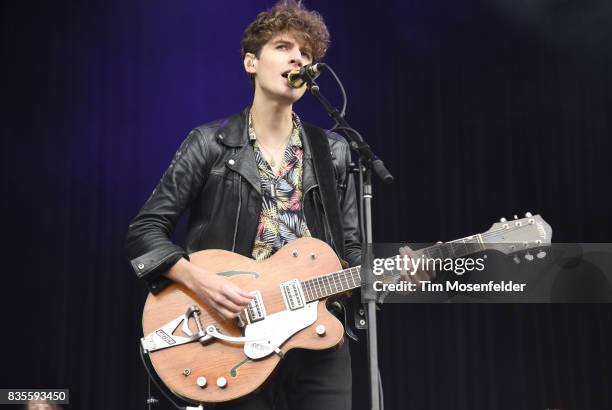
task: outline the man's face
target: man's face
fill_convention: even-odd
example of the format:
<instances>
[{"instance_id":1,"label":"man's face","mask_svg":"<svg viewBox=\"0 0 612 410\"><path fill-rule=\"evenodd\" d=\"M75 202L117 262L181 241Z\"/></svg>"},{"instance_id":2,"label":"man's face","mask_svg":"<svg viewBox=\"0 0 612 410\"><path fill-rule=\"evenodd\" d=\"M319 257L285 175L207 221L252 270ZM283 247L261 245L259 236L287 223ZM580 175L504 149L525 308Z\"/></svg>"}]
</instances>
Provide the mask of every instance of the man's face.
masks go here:
<instances>
[{"instance_id":1,"label":"man's face","mask_svg":"<svg viewBox=\"0 0 612 410\"><path fill-rule=\"evenodd\" d=\"M53 410L53 408L50 404L42 402L29 402L27 406L27 410Z\"/></svg>"},{"instance_id":2,"label":"man's face","mask_svg":"<svg viewBox=\"0 0 612 410\"><path fill-rule=\"evenodd\" d=\"M287 73L293 70L298 69L304 65L312 63L312 55L310 50L293 34L289 32L273 36L262 48L258 58L251 54L247 54L244 61L246 71L255 75L255 86L256 90L271 99L290 104L302 97L306 90L305 86L298 89L290 88L287 81Z\"/></svg>"}]
</instances>

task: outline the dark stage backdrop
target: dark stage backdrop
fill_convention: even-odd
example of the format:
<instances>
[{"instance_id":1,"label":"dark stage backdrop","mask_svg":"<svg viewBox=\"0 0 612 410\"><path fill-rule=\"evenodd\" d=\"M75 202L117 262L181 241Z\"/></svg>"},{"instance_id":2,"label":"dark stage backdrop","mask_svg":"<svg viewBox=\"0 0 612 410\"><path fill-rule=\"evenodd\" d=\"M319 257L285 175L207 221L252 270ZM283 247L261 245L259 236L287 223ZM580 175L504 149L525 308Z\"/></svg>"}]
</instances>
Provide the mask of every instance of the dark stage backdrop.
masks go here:
<instances>
[{"instance_id":1,"label":"dark stage backdrop","mask_svg":"<svg viewBox=\"0 0 612 410\"><path fill-rule=\"evenodd\" d=\"M133 275L122 253L127 225L152 190L182 140L192 127L237 111L250 102L250 87L241 67L239 43L243 29L271 1L2 2L2 83L3 275L1 388L70 388L73 409L143 409L145 378L136 353L145 288ZM376 185L374 208L375 240L381 242L449 240L487 229L497 218L529 211L542 214L553 227L556 242L611 242L610 185L612 54L612 5L604 0L518 2L513 0L333 2L311 1L307 5L319 10L328 21L334 42L326 60L339 73L349 93L348 119L367 138L397 178L393 186ZM385 305L380 314L380 356L387 409L425 409L612 408L612 310L609 305ZM352 344L355 382L354 409L368 409L365 343ZM295 108L304 119L326 126L331 124L310 95ZM320 79L326 94L339 104L339 94L329 78Z\"/></svg>"}]
</instances>

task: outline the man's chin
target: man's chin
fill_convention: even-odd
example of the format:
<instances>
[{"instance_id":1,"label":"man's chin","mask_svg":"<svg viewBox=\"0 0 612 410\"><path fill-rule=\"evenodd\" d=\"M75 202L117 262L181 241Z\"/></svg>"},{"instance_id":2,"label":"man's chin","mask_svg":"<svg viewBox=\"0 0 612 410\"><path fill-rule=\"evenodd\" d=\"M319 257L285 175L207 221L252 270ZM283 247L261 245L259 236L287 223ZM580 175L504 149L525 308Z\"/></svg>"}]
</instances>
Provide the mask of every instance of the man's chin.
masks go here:
<instances>
[{"instance_id":1,"label":"man's chin","mask_svg":"<svg viewBox=\"0 0 612 410\"><path fill-rule=\"evenodd\" d=\"M295 89L290 89L289 91L282 93L278 94L278 101L287 104L292 104L296 102L301 99L304 94L305 93Z\"/></svg>"},{"instance_id":2,"label":"man's chin","mask_svg":"<svg viewBox=\"0 0 612 410\"><path fill-rule=\"evenodd\" d=\"M273 100L279 103L289 105L294 103L298 101L304 94L306 90L305 87L298 89L291 88L286 86L281 89L275 90L273 91L269 89L267 91L264 89L262 90L269 100Z\"/></svg>"}]
</instances>

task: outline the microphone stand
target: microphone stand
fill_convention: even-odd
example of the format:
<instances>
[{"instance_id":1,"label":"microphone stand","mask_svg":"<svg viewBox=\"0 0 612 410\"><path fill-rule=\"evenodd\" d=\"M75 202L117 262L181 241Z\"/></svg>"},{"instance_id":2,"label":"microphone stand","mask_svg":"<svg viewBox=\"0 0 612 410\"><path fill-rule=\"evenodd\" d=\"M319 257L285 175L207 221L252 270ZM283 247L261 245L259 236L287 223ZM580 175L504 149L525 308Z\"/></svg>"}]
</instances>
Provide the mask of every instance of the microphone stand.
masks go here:
<instances>
[{"instance_id":1,"label":"microphone stand","mask_svg":"<svg viewBox=\"0 0 612 410\"><path fill-rule=\"evenodd\" d=\"M321 94L320 89L314 80L313 76L307 73L305 77L308 88L315 97L322 105L332 119L339 125L339 129L343 130L351 148L359 154L359 170L363 177L359 179L359 190L363 207L363 216L362 225L365 235L365 244L362 237L362 262L361 266L362 278L362 300L366 299L367 325L369 369L371 394L371 410L380 410L382 399L382 389L378 365L377 346L376 303L376 295L371 284L372 276L371 268L372 254L372 226L371 213L372 187L371 180L372 170L384 183L393 183L393 177L385 167L382 161L372 151L370 147L363 139L359 133L352 128L336 108Z\"/></svg>"}]
</instances>

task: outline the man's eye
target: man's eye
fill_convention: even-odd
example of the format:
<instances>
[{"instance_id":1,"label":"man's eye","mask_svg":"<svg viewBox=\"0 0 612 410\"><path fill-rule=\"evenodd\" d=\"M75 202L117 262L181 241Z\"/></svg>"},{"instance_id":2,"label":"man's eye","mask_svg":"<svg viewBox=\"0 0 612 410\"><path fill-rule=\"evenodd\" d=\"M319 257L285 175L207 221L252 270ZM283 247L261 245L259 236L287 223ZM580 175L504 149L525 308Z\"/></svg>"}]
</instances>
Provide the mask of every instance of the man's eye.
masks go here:
<instances>
[{"instance_id":1,"label":"man's eye","mask_svg":"<svg viewBox=\"0 0 612 410\"><path fill-rule=\"evenodd\" d=\"M287 48L286 45L279 45L275 48L280 49L285 49Z\"/></svg>"}]
</instances>

